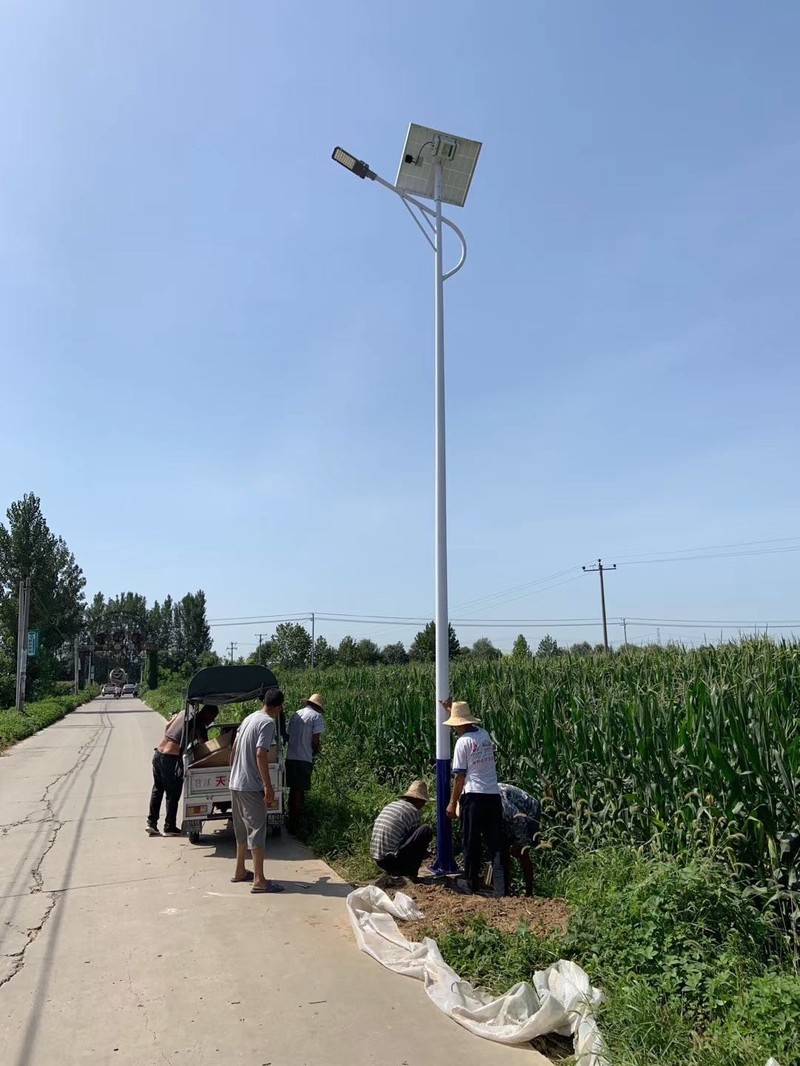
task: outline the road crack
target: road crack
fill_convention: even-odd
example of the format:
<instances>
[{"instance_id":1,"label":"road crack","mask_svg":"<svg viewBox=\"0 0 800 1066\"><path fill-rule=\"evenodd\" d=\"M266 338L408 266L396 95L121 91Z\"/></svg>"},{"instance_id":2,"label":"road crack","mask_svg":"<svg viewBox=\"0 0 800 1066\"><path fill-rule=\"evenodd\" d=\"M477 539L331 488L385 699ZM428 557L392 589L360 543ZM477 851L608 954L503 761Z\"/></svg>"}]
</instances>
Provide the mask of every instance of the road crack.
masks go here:
<instances>
[{"instance_id":1,"label":"road crack","mask_svg":"<svg viewBox=\"0 0 800 1066\"><path fill-rule=\"evenodd\" d=\"M151 1024L150 1017L146 1004L144 995L141 1002L133 984L133 980L130 968L130 956L126 962L126 971L128 982L128 988L132 1001L136 1003L136 1007L141 1010L144 1023L145 1030L152 1039L154 1048L165 1063L169 1063L169 1060L160 1046L157 1033Z\"/></svg>"},{"instance_id":2,"label":"road crack","mask_svg":"<svg viewBox=\"0 0 800 1066\"><path fill-rule=\"evenodd\" d=\"M3 827L2 839L10 829L28 825L49 824L50 830L41 852L29 872L30 889L27 897L39 895L47 898L47 903L39 921L34 925L22 930L7 918L2 924L25 937L25 942L20 950L1 956L14 960L8 972L0 977L0 988L9 983L24 967L28 950L48 923L62 893L45 891L42 870L43 863L55 844L61 830L67 823L59 818L54 805L57 801L51 795L52 790L60 783L72 775L77 776L97 746L101 734L112 726L107 714L103 714L99 723L88 740L80 746L74 762L47 784L41 797L37 801L37 809L15 822Z\"/></svg>"}]
</instances>

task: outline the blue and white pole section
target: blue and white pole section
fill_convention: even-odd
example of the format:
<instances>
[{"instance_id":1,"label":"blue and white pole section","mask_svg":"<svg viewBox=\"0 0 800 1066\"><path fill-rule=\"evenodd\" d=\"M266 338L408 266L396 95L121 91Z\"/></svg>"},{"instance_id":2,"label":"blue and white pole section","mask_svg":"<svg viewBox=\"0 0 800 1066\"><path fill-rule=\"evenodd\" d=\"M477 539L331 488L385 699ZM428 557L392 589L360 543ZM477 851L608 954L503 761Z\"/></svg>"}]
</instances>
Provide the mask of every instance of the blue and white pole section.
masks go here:
<instances>
[{"instance_id":1,"label":"blue and white pole section","mask_svg":"<svg viewBox=\"0 0 800 1066\"><path fill-rule=\"evenodd\" d=\"M449 636L447 558L445 394L444 329L444 293L442 233L442 164L436 162L434 182L435 218L435 586L435 625L436 629L435 674L436 699L435 703L437 792L437 855L434 868L437 873L454 873L458 869L453 854L451 823L446 814L451 788L451 768L450 729L442 725L447 715L440 701L450 698L449 663Z\"/></svg>"}]
</instances>

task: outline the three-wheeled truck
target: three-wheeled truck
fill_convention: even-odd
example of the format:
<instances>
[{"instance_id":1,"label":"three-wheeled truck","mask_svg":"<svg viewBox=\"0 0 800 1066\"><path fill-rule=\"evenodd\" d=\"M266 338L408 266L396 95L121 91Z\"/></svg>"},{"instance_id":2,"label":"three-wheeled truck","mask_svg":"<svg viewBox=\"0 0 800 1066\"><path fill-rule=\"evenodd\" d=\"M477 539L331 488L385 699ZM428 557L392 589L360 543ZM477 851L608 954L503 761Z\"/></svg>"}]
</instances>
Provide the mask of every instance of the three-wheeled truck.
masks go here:
<instances>
[{"instance_id":1,"label":"three-wheeled truck","mask_svg":"<svg viewBox=\"0 0 800 1066\"><path fill-rule=\"evenodd\" d=\"M262 699L266 690L279 687L275 675L265 667L256 665L211 667L202 670L193 676L185 693L186 711L182 743L184 774L183 803L183 829L192 843L199 843L204 824L209 821L230 819L231 799L229 786L231 750L239 723L215 721L213 728L220 730L217 738L204 742L195 736L197 714L203 705L212 705L220 708L219 718L224 717L222 709L228 705ZM275 743L270 752L270 775L278 806L268 811L268 825L274 835L280 834L284 819L284 758L280 733L276 722Z\"/></svg>"}]
</instances>

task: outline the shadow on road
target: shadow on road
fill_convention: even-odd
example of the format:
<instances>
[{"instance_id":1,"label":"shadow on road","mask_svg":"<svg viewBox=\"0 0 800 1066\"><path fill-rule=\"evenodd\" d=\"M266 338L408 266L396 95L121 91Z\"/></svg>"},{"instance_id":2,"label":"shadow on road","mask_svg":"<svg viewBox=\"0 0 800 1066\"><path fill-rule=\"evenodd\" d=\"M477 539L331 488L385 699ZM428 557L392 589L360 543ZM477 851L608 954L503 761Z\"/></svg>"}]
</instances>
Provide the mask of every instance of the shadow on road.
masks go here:
<instances>
[{"instance_id":1,"label":"shadow on road","mask_svg":"<svg viewBox=\"0 0 800 1066\"><path fill-rule=\"evenodd\" d=\"M329 875L323 875L312 881L302 879L290 880L276 876L276 862L302 862L316 859L313 853L301 843L285 837L267 840L265 871L268 878L283 886L286 894L304 894L340 898L344 898L352 891L353 885L333 882ZM230 869L225 871L228 879L233 870L235 855L235 840L231 831L222 829L206 838L201 838L201 843L191 846L199 850L206 849L205 859L225 859L230 865Z\"/></svg>"}]
</instances>

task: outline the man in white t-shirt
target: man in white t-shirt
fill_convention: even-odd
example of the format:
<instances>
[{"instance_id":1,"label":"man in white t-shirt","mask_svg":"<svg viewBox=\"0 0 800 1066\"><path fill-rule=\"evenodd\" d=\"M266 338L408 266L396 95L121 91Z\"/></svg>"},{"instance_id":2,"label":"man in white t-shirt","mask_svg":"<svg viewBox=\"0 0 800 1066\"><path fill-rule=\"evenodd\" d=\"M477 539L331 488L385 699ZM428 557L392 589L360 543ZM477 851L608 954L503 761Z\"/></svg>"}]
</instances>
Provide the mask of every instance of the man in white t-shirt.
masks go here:
<instances>
[{"instance_id":1,"label":"man in white t-shirt","mask_svg":"<svg viewBox=\"0 0 800 1066\"><path fill-rule=\"evenodd\" d=\"M454 777L450 802L447 808L447 816L452 819L456 817L459 800L462 826L465 879L457 881L457 889L469 894L479 890L483 842L487 848L493 868L494 895L500 897L506 894L503 848L502 805L491 737L472 713L467 702L441 701L449 715L444 724L453 728L457 735L452 767Z\"/></svg>"},{"instance_id":2,"label":"man in white t-shirt","mask_svg":"<svg viewBox=\"0 0 800 1066\"><path fill-rule=\"evenodd\" d=\"M288 728L288 747L286 761L286 774L289 791L289 804L288 829L290 833L297 834L305 800L305 795L311 786L314 756L319 752L321 735L325 732L324 714L324 697L319 693L313 693L304 707L297 711L290 720Z\"/></svg>"},{"instance_id":3,"label":"man in white t-shirt","mask_svg":"<svg viewBox=\"0 0 800 1066\"><path fill-rule=\"evenodd\" d=\"M266 691L262 708L248 715L239 726L233 747L229 783L232 802L232 814L236 839L236 864L232 882L253 881L251 892L258 894L284 892L283 886L267 880L264 873L267 819L267 810L278 805L271 780L268 755L275 738L276 727L275 722L282 710L284 699L282 691L273 688ZM245 860L248 847L252 855L254 871L246 871Z\"/></svg>"}]
</instances>

